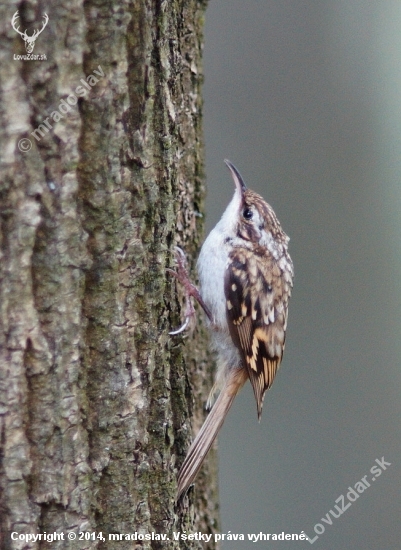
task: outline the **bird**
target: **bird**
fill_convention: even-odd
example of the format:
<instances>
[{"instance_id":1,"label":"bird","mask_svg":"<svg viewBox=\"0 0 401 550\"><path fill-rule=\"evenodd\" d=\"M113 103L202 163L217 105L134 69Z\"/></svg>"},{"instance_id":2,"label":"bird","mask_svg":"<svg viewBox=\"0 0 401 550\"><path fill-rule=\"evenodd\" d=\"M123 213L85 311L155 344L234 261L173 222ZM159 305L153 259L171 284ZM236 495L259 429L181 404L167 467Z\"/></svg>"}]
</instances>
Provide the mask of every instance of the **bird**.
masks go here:
<instances>
[{"instance_id":1,"label":"bird","mask_svg":"<svg viewBox=\"0 0 401 550\"><path fill-rule=\"evenodd\" d=\"M213 349L217 355L217 370L214 383L207 402L208 416L190 447L178 474L176 502L184 495L192 484L225 419L236 396L249 378L256 401L257 414L260 422L265 393L272 385L283 356L286 335L289 301L293 285L294 269L288 250L289 238L283 230L271 206L257 193L247 188L239 171L229 160L225 160L235 185L234 195L216 226L212 229L201 248L197 264L200 290L190 281L185 254L182 249L177 248L176 258L177 270L168 270L183 284L187 300L186 317L183 326L169 334L177 334L186 329L194 312L191 298L195 298L205 311ZM214 403L214 395L218 392L218 397Z\"/></svg>"}]
</instances>

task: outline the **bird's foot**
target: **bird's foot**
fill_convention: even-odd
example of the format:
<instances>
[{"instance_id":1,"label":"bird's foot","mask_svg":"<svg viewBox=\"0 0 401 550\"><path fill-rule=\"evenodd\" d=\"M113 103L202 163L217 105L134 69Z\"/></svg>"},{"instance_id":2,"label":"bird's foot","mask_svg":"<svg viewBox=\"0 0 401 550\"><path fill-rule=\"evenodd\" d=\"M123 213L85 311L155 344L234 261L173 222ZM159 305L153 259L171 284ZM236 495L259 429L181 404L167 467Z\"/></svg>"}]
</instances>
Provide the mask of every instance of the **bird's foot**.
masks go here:
<instances>
[{"instance_id":1,"label":"bird's foot","mask_svg":"<svg viewBox=\"0 0 401 550\"><path fill-rule=\"evenodd\" d=\"M177 329L169 332L170 335L176 335L186 330L190 323L191 319L195 317L195 310L192 301L193 297L201 306L212 323L212 315L204 302L197 287L191 282L188 272L186 255L180 247L176 246L175 252L176 270L167 268L167 271L173 275L181 284L183 287L185 295L185 322Z\"/></svg>"}]
</instances>

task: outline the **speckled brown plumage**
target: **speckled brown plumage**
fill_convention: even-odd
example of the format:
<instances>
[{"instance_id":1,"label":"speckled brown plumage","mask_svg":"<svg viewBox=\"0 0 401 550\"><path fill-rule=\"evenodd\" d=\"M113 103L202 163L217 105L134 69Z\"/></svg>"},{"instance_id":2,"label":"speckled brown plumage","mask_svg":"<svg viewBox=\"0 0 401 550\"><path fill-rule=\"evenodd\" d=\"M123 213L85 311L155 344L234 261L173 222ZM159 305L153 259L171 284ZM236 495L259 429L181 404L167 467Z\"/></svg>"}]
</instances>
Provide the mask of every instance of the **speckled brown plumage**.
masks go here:
<instances>
[{"instance_id":1,"label":"speckled brown plumage","mask_svg":"<svg viewBox=\"0 0 401 550\"><path fill-rule=\"evenodd\" d=\"M187 294L196 298L208 316L213 346L217 353L218 368L215 382L207 404L212 404L215 391L221 391L205 422L189 449L178 476L177 499L185 492L193 481L224 420L235 397L248 378L252 384L257 406L257 413L260 420L265 392L271 387L283 356L287 323L288 307L293 281L293 265L288 252L289 239L283 230L271 206L258 194L246 188L239 171L227 160L236 188L234 196L220 220L204 242L197 264L201 286L200 293L190 282L183 264L182 254L178 255L178 271L173 273L183 283ZM187 326L188 318L182 328L172 334L179 332ZM192 311L188 301L187 313Z\"/></svg>"},{"instance_id":2,"label":"speckled brown plumage","mask_svg":"<svg viewBox=\"0 0 401 550\"><path fill-rule=\"evenodd\" d=\"M286 248L288 238L283 231L271 207L257 194L248 189L244 194L244 207L257 208L264 223L263 230L272 233L274 245L261 246L252 225L246 219L239 225L238 232L244 241L246 246L234 246L229 255L229 262L226 269L224 289L226 298L228 326L234 343L239 350L253 388L257 404L258 418L261 416L264 394L272 384L283 355L288 311L288 303L291 293L293 274L292 263ZM246 245L252 242L252 247Z\"/></svg>"}]
</instances>

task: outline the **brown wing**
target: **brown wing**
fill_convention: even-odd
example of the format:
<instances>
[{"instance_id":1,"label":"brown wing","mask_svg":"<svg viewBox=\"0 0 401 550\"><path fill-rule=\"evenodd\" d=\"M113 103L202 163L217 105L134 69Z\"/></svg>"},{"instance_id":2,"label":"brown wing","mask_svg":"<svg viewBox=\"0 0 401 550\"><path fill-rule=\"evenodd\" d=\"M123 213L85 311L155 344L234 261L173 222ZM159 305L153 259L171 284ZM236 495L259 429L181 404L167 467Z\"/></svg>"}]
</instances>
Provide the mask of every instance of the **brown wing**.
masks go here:
<instances>
[{"instance_id":1,"label":"brown wing","mask_svg":"<svg viewBox=\"0 0 401 550\"><path fill-rule=\"evenodd\" d=\"M255 253L250 254L247 249L235 248L230 256L230 261L225 276L225 293L227 309L227 318L230 332L234 342L241 352L242 358L252 384L257 404L258 419L260 419L265 392L272 384L282 358L285 342L285 334L287 321L288 301L291 293L292 281L292 264L290 258L285 256L280 262L276 261L266 248L259 247Z\"/></svg>"}]
</instances>

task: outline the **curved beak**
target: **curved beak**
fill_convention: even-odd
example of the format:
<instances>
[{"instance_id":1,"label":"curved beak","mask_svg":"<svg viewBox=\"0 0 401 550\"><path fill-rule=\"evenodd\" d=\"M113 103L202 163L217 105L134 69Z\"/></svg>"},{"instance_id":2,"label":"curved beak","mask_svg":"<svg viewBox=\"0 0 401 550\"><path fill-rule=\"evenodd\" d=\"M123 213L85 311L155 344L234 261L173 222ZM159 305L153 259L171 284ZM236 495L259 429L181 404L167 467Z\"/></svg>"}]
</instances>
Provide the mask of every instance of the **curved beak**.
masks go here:
<instances>
[{"instance_id":1,"label":"curved beak","mask_svg":"<svg viewBox=\"0 0 401 550\"><path fill-rule=\"evenodd\" d=\"M245 184L241 175L237 169L229 160L225 159L224 161L230 171L232 176L235 183L236 189L239 193L241 197L243 194L247 189L246 184Z\"/></svg>"}]
</instances>

